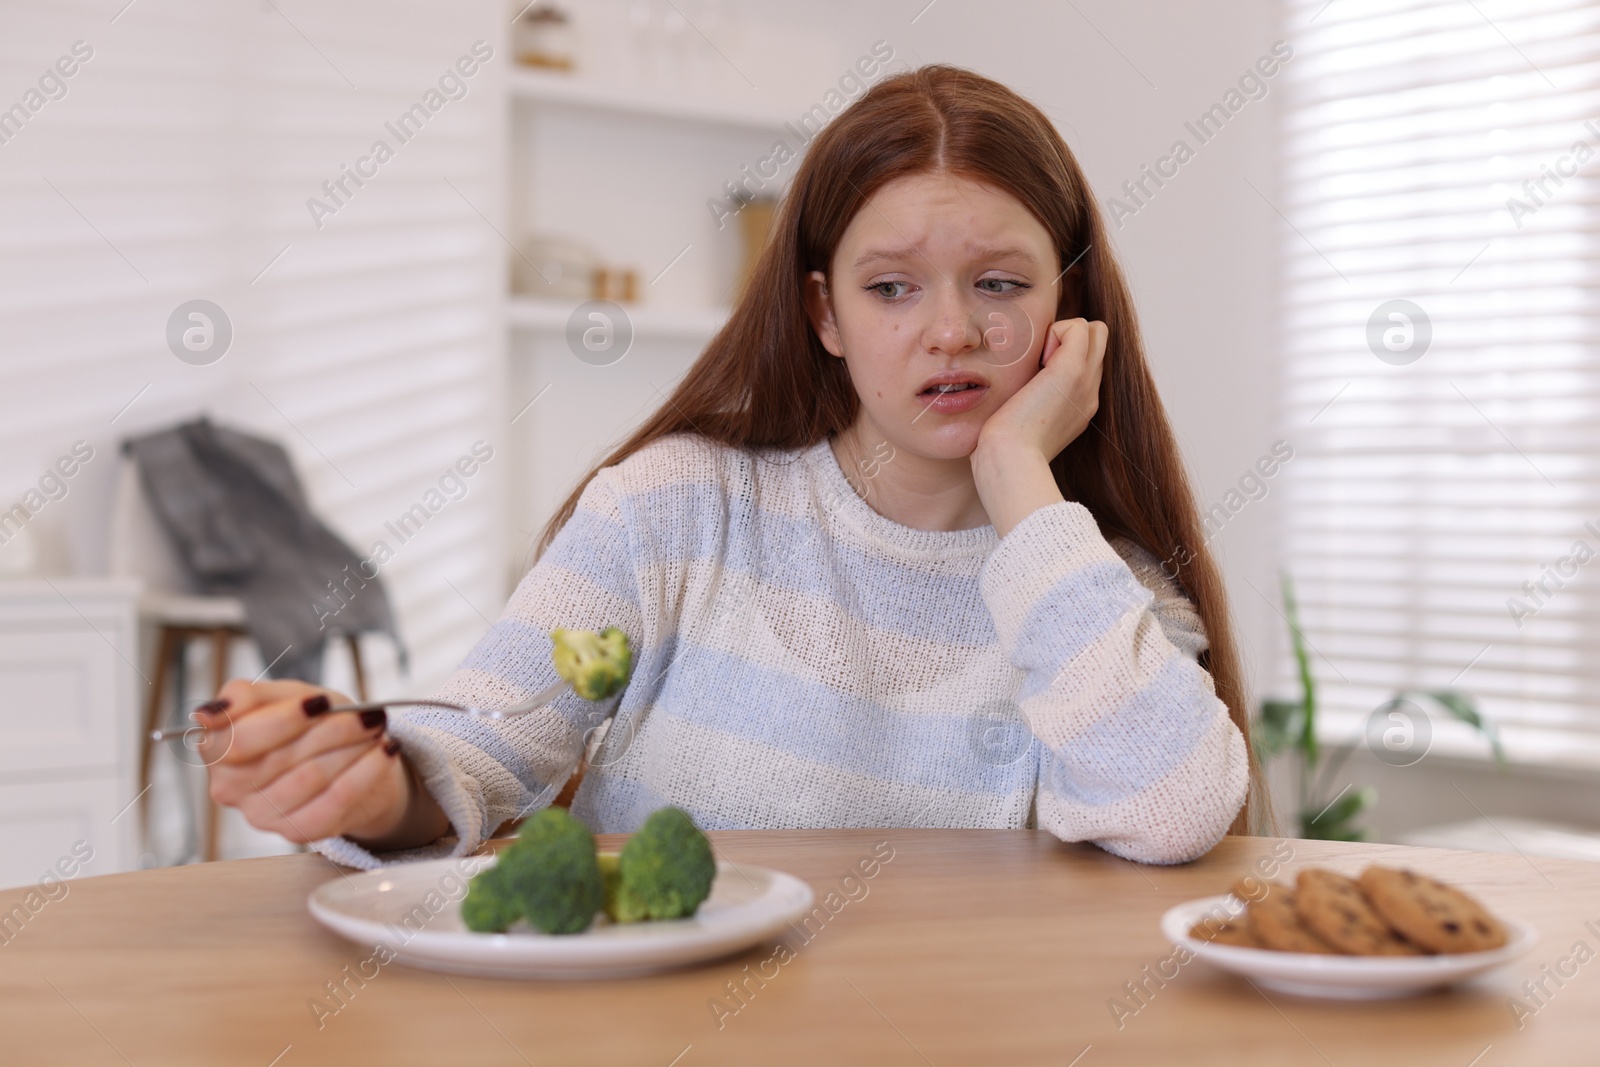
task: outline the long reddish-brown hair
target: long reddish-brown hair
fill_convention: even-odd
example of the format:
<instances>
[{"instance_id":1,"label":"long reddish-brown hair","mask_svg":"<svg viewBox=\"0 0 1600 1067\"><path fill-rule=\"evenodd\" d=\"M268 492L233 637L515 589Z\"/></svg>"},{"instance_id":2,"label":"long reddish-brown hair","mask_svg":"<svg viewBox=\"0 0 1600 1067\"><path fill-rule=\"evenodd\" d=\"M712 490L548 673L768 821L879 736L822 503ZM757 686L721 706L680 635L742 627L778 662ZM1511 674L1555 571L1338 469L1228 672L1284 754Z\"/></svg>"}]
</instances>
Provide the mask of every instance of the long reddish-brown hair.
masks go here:
<instances>
[{"instance_id":1,"label":"long reddish-brown hair","mask_svg":"<svg viewBox=\"0 0 1600 1067\"><path fill-rule=\"evenodd\" d=\"M580 494L599 469L618 463L667 435L688 433L743 450L806 448L853 425L859 403L843 361L830 355L814 332L803 302L803 282L810 270L826 271L850 221L877 189L901 177L940 171L1004 189L1028 208L1050 234L1065 274L1056 317L1101 320L1109 329L1098 408L1087 429L1050 464L1063 494L1090 509L1105 536L1123 535L1161 559L1198 610L1210 645L1201 658L1250 751L1246 696L1220 573L1209 553L1184 466L1144 357L1137 315L1086 179L1061 136L1038 108L993 79L940 63L886 78L836 117L813 140L779 209L767 242L730 317L663 405L587 474L550 520L536 549L540 554L574 513ZM1234 833L1251 833L1251 815L1264 809L1261 774L1251 753L1251 794L1232 827Z\"/></svg>"}]
</instances>

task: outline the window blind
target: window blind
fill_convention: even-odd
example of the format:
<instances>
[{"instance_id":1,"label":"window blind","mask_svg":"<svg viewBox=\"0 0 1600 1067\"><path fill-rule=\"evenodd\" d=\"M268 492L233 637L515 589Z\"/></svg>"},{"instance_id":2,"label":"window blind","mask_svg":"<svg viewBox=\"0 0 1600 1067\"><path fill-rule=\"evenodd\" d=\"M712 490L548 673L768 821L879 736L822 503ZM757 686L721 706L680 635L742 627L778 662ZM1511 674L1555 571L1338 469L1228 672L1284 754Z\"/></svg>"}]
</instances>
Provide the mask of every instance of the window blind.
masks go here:
<instances>
[{"instance_id":1,"label":"window blind","mask_svg":"<svg viewBox=\"0 0 1600 1067\"><path fill-rule=\"evenodd\" d=\"M289 449L315 508L365 557L383 539L394 554L381 568L413 658L413 688L445 674L503 602L498 479L509 463L501 390L503 243L486 219L501 216L504 110L501 4L353 1L331 5L289 0L217 5L194 0L15 1L0 14L0 110L0 139L0 507L8 508L79 438L96 450L65 498L31 520L44 543L71 547L53 565L90 574L102 569L118 440L201 414L278 440ZM169 351L166 322L181 303L212 300L232 321L232 347L219 359L200 366ZM480 438L496 451L460 492L441 480ZM481 38L495 53L469 76L440 82ZM430 511L427 526L402 544L387 528L420 504ZM374 642L379 689L393 692L392 662ZM389 142L393 157L362 165L380 139ZM51 77L59 57L77 57L71 76ZM343 176L355 168L367 175L360 186Z\"/></svg>"},{"instance_id":2,"label":"window blind","mask_svg":"<svg viewBox=\"0 0 1600 1067\"><path fill-rule=\"evenodd\" d=\"M1334 0L1290 0L1288 33L1297 57L1285 67L1283 184L1274 203L1284 217L1282 418L1297 455L1284 487L1285 564L1294 577L1327 709L1351 731L1398 688L1454 686L1474 693L1516 757L1595 759L1600 753L1600 325L1595 296L1600 250L1595 174L1600 172L1600 8L1575 0Z\"/></svg>"}]
</instances>

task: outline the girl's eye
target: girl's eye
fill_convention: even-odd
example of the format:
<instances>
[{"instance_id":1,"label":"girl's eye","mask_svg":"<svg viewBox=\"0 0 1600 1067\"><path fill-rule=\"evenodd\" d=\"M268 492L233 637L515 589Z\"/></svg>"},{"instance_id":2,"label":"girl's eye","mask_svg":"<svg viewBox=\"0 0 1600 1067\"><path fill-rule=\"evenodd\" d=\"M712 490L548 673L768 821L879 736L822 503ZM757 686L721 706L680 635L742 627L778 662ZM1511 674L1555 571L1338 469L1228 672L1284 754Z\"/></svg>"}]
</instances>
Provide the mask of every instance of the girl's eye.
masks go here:
<instances>
[{"instance_id":1,"label":"girl's eye","mask_svg":"<svg viewBox=\"0 0 1600 1067\"><path fill-rule=\"evenodd\" d=\"M1012 279L998 278L985 278L979 280L978 285L987 293L994 295L1001 295L1015 291L1029 289L1032 285ZM875 293L886 300L893 300L902 295L894 290L896 286L909 288L909 282L895 280L888 280L863 287L868 291Z\"/></svg>"}]
</instances>

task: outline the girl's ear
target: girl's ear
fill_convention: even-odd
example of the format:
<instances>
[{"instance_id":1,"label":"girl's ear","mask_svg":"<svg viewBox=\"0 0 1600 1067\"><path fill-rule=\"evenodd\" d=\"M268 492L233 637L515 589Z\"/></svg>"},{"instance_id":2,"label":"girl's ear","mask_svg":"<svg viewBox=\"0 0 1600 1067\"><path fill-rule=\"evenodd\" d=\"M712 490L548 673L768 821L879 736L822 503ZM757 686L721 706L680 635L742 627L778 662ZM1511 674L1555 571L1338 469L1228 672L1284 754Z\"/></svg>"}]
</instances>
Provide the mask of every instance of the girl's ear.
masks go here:
<instances>
[{"instance_id":1,"label":"girl's ear","mask_svg":"<svg viewBox=\"0 0 1600 1067\"><path fill-rule=\"evenodd\" d=\"M804 285L804 301L807 313L816 334L827 351L837 357L842 357L842 346L831 302L830 294L825 273L814 269L807 274Z\"/></svg>"}]
</instances>

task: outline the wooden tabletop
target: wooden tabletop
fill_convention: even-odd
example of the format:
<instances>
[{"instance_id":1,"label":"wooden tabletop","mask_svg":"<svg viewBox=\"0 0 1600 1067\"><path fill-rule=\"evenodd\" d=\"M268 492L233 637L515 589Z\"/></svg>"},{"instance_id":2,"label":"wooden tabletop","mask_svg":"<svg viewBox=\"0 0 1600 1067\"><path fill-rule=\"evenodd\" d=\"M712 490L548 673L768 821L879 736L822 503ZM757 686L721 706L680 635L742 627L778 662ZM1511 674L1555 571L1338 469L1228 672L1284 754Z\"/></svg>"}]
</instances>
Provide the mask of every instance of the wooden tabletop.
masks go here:
<instances>
[{"instance_id":1,"label":"wooden tabletop","mask_svg":"<svg viewBox=\"0 0 1600 1067\"><path fill-rule=\"evenodd\" d=\"M560 984L453 977L369 962L374 952L325 932L305 911L309 891L340 873L314 854L217 863L79 880L0 934L0 1063L73 1067L104 1065L490 1065L629 1064L662 1067L738 1064L1003 1065L1214 1064L1449 1065L1591 1064L1600 1061L1600 864L1390 846L1231 837L1201 861L1181 867L1143 867L1033 831L856 830L714 833L721 857L784 869L810 882L822 903L832 891L836 914L785 960L768 944L729 960L645 979ZM1498 912L1532 921L1542 938L1529 955L1468 987L1393 1002L1333 1003L1267 994L1194 960L1135 1001L1127 990L1174 953L1156 926L1169 905L1217 892L1276 848L1292 870L1312 862L1352 873L1372 862L1401 863L1464 886ZM25 890L0 890L0 916L28 903ZM863 880L858 863L890 856ZM1547 993L1531 999L1521 986L1541 980ZM336 1001L326 983L346 989Z\"/></svg>"}]
</instances>

